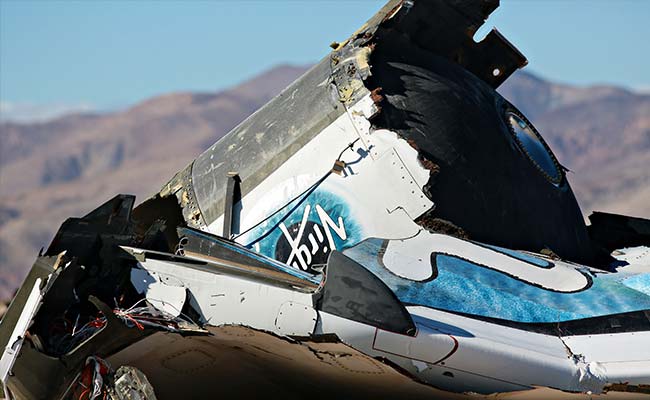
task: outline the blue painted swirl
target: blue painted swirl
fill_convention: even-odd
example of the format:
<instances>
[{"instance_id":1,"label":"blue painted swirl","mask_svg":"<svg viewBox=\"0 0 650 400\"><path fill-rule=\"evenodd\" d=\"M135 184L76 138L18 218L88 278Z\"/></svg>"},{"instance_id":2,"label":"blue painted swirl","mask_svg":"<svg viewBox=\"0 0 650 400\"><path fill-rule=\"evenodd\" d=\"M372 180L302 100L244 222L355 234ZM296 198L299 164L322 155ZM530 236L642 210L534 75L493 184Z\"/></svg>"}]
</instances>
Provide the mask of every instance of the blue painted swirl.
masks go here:
<instances>
[{"instance_id":1,"label":"blue painted swirl","mask_svg":"<svg viewBox=\"0 0 650 400\"><path fill-rule=\"evenodd\" d=\"M533 286L502 273L488 269L457 257L442 255L437 256L438 275L436 279L426 282L418 282L400 277L392 273L379 263L383 239L368 239L352 248L345 250L344 254L361 264L385 282L395 293L402 302L427 306L440 309L521 322L556 322L650 309L650 291L646 285L650 282L650 274L644 274L625 280L625 284L621 283L621 277L614 274L599 275L593 278L593 285L584 291L575 293L560 293Z\"/></svg>"}]
</instances>

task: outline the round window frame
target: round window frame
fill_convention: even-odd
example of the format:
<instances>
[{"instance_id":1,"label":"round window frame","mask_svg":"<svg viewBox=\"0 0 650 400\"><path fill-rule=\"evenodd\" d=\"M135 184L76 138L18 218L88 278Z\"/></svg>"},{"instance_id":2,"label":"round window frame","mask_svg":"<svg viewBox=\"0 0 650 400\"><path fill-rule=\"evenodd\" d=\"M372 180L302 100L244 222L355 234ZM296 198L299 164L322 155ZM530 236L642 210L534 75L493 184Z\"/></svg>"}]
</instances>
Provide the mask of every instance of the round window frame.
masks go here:
<instances>
[{"instance_id":1,"label":"round window frame","mask_svg":"<svg viewBox=\"0 0 650 400\"><path fill-rule=\"evenodd\" d=\"M511 136L519 149L534 166L536 170L540 172L548 182L558 187L562 186L565 180L565 175L564 170L549 146L537 129L522 113L511 105L509 105L503 109L503 119ZM549 156L557 172L558 178L557 180L548 174L531 155L518 137L512 124L509 118L509 114L512 114L526 123Z\"/></svg>"}]
</instances>

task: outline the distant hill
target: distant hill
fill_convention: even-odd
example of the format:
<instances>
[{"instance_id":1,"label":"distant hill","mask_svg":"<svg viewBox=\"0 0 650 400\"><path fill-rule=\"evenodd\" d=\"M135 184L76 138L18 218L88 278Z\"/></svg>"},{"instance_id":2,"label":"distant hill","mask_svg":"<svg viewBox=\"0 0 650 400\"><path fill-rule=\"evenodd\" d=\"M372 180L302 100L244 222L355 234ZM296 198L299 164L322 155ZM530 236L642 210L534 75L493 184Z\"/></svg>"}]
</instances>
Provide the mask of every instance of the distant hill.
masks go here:
<instances>
[{"instance_id":1,"label":"distant hill","mask_svg":"<svg viewBox=\"0 0 650 400\"><path fill-rule=\"evenodd\" d=\"M10 296L13 290L19 286L41 247L47 246L61 223L69 216L81 216L117 193L135 194L140 202L157 192L167 180L204 150L253 112L277 94L297 77L307 70L307 66L279 66L230 89L214 93L176 93L153 98L124 111L101 115L89 114L69 115L49 122L30 124L0 123L0 255L0 299Z\"/></svg>"},{"instance_id":2,"label":"distant hill","mask_svg":"<svg viewBox=\"0 0 650 400\"><path fill-rule=\"evenodd\" d=\"M27 124L0 123L0 265L0 298L7 297L19 285L41 246L47 246L64 218L83 215L116 193L137 194L139 202L158 191L163 183L210 145L306 71L307 67L280 66L230 89L214 93L175 93L150 99L124 111L107 114L76 114L41 123ZM613 87L596 87L582 88L551 83L527 73L518 72L499 91L528 115L546 138L562 163L574 172L569 178L586 213L594 209L650 217L650 97Z\"/></svg>"}]
</instances>

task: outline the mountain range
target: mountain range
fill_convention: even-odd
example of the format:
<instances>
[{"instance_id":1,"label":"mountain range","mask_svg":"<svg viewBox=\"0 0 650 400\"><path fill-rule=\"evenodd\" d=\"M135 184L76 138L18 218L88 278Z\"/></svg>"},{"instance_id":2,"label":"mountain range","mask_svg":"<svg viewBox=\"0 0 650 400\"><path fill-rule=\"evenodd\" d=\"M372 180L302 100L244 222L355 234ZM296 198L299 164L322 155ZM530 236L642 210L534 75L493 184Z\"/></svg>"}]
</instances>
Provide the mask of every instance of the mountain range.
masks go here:
<instances>
[{"instance_id":1,"label":"mountain range","mask_svg":"<svg viewBox=\"0 0 650 400\"><path fill-rule=\"evenodd\" d=\"M118 193L135 194L140 202L157 191L170 177L253 112L277 94L309 67L284 65L276 67L234 87L217 92L195 93L176 93L155 97L122 111L99 114L88 113L68 115L49 121L34 123L0 123L0 281L0 299L9 297L15 288L19 286L41 247L47 246L57 228L68 216L81 216ZM498 90L529 117L548 142L562 164L571 171L568 176L585 214L597 210L650 218L650 96L611 86L579 87L549 82L532 74L519 71Z\"/></svg>"}]
</instances>

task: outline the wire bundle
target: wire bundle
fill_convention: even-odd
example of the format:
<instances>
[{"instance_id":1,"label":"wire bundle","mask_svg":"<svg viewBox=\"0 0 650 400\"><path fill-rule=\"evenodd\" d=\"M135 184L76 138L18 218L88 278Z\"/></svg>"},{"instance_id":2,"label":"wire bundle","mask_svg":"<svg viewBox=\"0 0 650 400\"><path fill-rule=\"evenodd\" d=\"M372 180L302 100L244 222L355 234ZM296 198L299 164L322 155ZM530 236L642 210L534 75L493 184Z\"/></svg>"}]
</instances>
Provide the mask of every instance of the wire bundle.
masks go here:
<instances>
[{"instance_id":1,"label":"wire bundle","mask_svg":"<svg viewBox=\"0 0 650 400\"><path fill-rule=\"evenodd\" d=\"M141 330L147 327L166 330L172 332L179 332L184 331L191 327L195 329L199 327L191 318L182 313L177 317L156 308L146 301L146 299L142 299L127 309L114 309L114 314L119 317L130 327L136 327ZM137 306L144 302L145 306Z\"/></svg>"},{"instance_id":2,"label":"wire bundle","mask_svg":"<svg viewBox=\"0 0 650 400\"><path fill-rule=\"evenodd\" d=\"M78 329L79 321L78 315L74 324L66 318L59 318L49 327L48 346L53 354L58 355L65 354L71 351L78 345L93 335L98 330L106 324L106 317L96 317L88 322Z\"/></svg>"},{"instance_id":3,"label":"wire bundle","mask_svg":"<svg viewBox=\"0 0 650 400\"><path fill-rule=\"evenodd\" d=\"M86 359L86 362L76 382L76 385L73 392L74 394L73 398L80 400L95 400L100 398L107 399L108 391L105 385L105 377L108 377L113 371L109 363L101 358L95 356L91 356Z\"/></svg>"}]
</instances>

